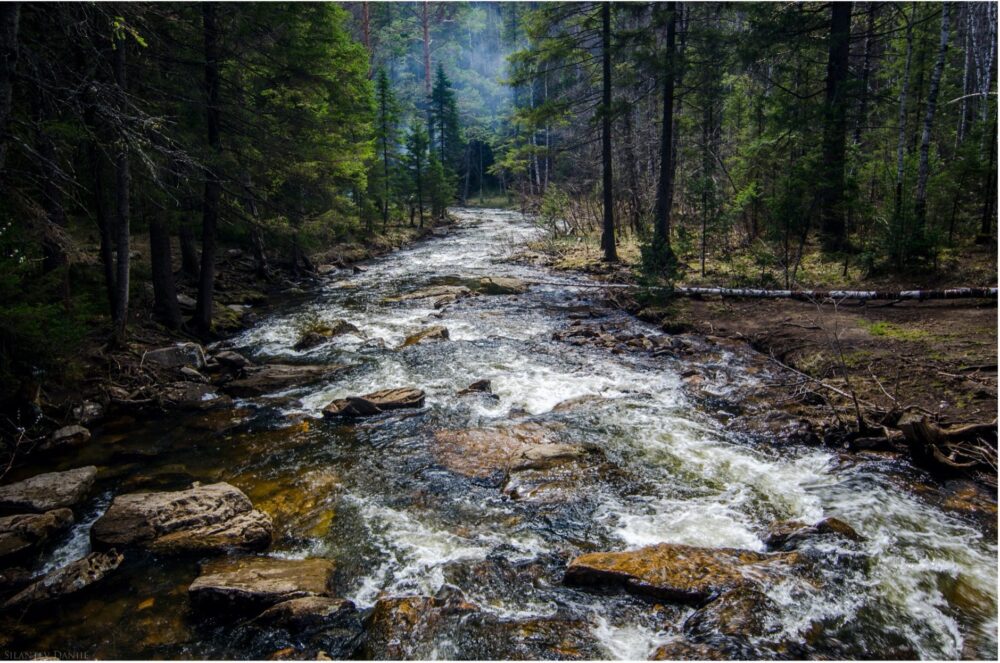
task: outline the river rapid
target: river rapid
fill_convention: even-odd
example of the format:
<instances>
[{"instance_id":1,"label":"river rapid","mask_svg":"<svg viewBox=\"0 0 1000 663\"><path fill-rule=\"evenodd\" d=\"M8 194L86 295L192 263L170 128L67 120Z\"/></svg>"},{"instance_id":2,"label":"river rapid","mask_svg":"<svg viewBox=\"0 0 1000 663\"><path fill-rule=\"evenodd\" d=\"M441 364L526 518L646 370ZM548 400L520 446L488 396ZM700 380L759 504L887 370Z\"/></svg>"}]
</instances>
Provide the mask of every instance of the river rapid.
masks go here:
<instances>
[{"instance_id":1,"label":"river rapid","mask_svg":"<svg viewBox=\"0 0 1000 663\"><path fill-rule=\"evenodd\" d=\"M477 612L400 640L407 658L479 658L567 657L641 659L682 636L682 626L693 607L647 601L620 591L567 587L560 580L569 558L589 551L631 549L662 542L763 551L768 527L776 520L841 518L865 537L860 542L825 538L804 545L818 562L812 579L780 578L767 584L769 630L727 654L761 658L997 658L997 542L970 523L925 502L876 461L845 463L826 448L767 444L729 430L721 414L693 399L680 376L695 360L721 398L754 386L738 352L724 349L703 358L572 345L552 337L585 317L587 324L622 323L651 336L662 332L600 303L600 290L536 284L523 294L466 297L436 309L431 299L387 300L427 286L464 284L485 276L582 285L588 280L514 262L511 256L542 231L511 211L458 209L451 230L369 263L361 273L338 272L309 294L289 300L229 344L256 362L347 364L352 367L329 381L237 402L238 410L111 426L66 466L94 463L102 469L98 492L66 540L38 565L54 569L89 552L88 528L116 494L136 490L184 488L194 481L229 481L276 519L275 542L266 554L287 558L325 557L337 561L337 593L366 610L388 596L459 596ZM191 613L185 590L198 573L198 562L133 554L100 592L60 603L52 612L20 626L19 647L114 658L195 657L240 658L231 624ZM460 473L442 461L435 432L520 425L539 427L591 450L594 461L553 477ZM352 422L323 420L320 410L333 399L406 385L426 391L426 407ZM305 326L345 319L359 329L309 351L292 350ZM405 337L431 324L446 326L451 340L399 347ZM495 397L456 394L475 380L490 380Z\"/></svg>"}]
</instances>

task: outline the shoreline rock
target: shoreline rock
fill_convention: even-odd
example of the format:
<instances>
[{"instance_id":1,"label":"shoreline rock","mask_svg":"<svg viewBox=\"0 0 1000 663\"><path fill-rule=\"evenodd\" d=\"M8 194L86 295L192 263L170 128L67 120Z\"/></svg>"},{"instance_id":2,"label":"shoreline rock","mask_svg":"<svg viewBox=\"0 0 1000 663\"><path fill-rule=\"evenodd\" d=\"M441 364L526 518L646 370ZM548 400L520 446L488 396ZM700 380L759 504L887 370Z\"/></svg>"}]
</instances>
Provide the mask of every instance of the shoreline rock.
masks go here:
<instances>
[{"instance_id":1,"label":"shoreline rock","mask_svg":"<svg viewBox=\"0 0 1000 663\"><path fill-rule=\"evenodd\" d=\"M248 367L244 368L241 376L225 384L220 388L225 392L237 398L250 398L264 395L268 393L298 386L305 386L334 375L348 368L348 366L339 364L319 365L268 364L260 366Z\"/></svg>"},{"instance_id":2,"label":"shoreline rock","mask_svg":"<svg viewBox=\"0 0 1000 663\"><path fill-rule=\"evenodd\" d=\"M29 512L40 513L67 507L73 507L85 498L92 487L97 475L97 468L93 466L86 466L67 471L38 474L28 479L0 487L0 513L18 513Z\"/></svg>"},{"instance_id":3,"label":"shoreline rock","mask_svg":"<svg viewBox=\"0 0 1000 663\"><path fill-rule=\"evenodd\" d=\"M3 607L8 610L30 607L48 602L78 592L99 582L119 567L125 557L114 550L92 553L59 569L52 572L27 587L5 602Z\"/></svg>"},{"instance_id":4,"label":"shoreline rock","mask_svg":"<svg viewBox=\"0 0 1000 663\"><path fill-rule=\"evenodd\" d=\"M29 556L55 536L70 527L74 521L73 512L67 508L62 508L40 514L23 514L0 517L0 564L6 565Z\"/></svg>"},{"instance_id":5,"label":"shoreline rock","mask_svg":"<svg viewBox=\"0 0 1000 663\"><path fill-rule=\"evenodd\" d=\"M216 483L180 491L133 493L116 496L107 511L91 527L91 539L95 547L134 546L160 553L200 553L221 552L227 549L258 550L266 548L271 542L273 528L269 515L255 509L244 493L227 483Z\"/></svg>"}]
</instances>

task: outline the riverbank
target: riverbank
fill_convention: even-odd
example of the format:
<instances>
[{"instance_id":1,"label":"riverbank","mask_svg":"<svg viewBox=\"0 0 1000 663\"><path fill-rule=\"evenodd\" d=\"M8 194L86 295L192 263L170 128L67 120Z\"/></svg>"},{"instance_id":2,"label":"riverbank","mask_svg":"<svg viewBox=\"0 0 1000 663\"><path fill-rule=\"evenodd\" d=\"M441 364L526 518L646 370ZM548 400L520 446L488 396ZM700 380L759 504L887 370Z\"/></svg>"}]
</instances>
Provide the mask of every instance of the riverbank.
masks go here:
<instances>
[{"instance_id":1,"label":"riverbank","mask_svg":"<svg viewBox=\"0 0 1000 663\"><path fill-rule=\"evenodd\" d=\"M213 318L213 338L201 339L184 330L169 330L153 317L153 299L148 242L138 235L132 260L135 275L128 338L124 347L108 348L106 334L107 320L95 319L92 329L58 379L39 377L35 383L25 383L22 402L11 406L22 417L4 433L6 454L0 458L0 479L26 457L53 446L54 437L68 426L90 426L119 415L159 416L171 410L191 406L188 396L197 398L198 389L180 389L180 383L203 384L209 381L205 375L179 374L176 367L145 360L151 351L181 343L218 345L255 323L278 303L306 299L309 289L326 277L351 274L364 263L446 231L452 221L420 227L402 225L389 227L387 232L368 238L352 239L311 253L308 257L316 271L293 273L284 262L272 258L265 277L260 274L248 249L222 242L217 249L216 278ZM183 275L178 245L173 247L179 308L184 319L193 314L197 295L197 279ZM75 432L77 442L83 433Z\"/></svg>"},{"instance_id":2,"label":"riverbank","mask_svg":"<svg viewBox=\"0 0 1000 663\"><path fill-rule=\"evenodd\" d=\"M944 479L968 478L987 488L981 509L996 514L995 500L990 495L996 487L997 300L968 300L917 302L841 303L729 298L717 296L680 297L667 301L655 301L638 289L605 290L609 302L670 333L689 332L747 345L761 354L759 370L775 370L775 376L753 399L769 402L771 410L805 420L809 433L798 437L851 451L913 455L908 425L921 419L944 430L957 430L966 425L994 424L984 439L987 457L959 454L943 461L930 453L920 464ZM618 264L606 265L588 237L572 240L535 242L519 259L566 272L580 272L607 282L638 285L638 253L625 249ZM809 281L810 288L905 289L914 285L875 279L868 281ZM976 455L980 447L974 434L960 443ZM984 279L978 267L967 267L964 277ZM955 285L945 278L932 283L936 287ZM859 410L867 428L858 431ZM696 285L706 285L704 279L694 279Z\"/></svg>"}]
</instances>

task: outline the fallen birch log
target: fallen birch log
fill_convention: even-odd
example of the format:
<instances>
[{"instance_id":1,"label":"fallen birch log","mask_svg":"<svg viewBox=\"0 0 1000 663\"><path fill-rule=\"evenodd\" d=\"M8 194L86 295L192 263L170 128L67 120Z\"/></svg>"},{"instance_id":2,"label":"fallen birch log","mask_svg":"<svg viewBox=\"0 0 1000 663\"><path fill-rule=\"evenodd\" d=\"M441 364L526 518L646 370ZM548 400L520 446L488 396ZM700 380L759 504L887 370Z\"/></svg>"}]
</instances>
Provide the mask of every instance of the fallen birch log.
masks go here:
<instances>
[{"instance_id":1,"label":"fallen birch log","mask_svg":"<svg viewBox=\"0 0 1000 663\"><path fill-rule=\"evenodd\" d=\"M715 295L726 297L753 298L792 299L808 301L827 300L925 300L979 298L998 298L998 289L994 287L965 287L959 288L893 291L873 290L775 290L748 288L732 288L685 286L641 286L637 284L603 283L584 283L545 281L525 281L529 284L559 286L575 288L632 289L667 290L681 296L692 296Z\"/></svg>"}]
</instances>

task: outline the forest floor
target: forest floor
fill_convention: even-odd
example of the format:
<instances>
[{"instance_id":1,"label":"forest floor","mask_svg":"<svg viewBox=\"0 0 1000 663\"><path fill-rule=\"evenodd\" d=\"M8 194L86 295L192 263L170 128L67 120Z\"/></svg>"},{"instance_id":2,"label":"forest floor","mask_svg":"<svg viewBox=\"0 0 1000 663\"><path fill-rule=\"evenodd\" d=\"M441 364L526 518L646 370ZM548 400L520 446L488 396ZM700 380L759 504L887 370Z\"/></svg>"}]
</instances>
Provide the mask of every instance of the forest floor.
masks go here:
<instances>
[{"instance_id":1,"label":"forest floor","mask_svg":"<svg viewBox=\"0 0 1000 663\"><path fill-rule=\"evenodd\" d=\"M882 424L877 413L914 411L942 426L995 422L997 415L997 301L980 299L935 301L814 303L792 300L737 299L714 296L675 299L668 302L641 301L640 289L607 291L623 308L669 332L694 332L748 343L772 364L790 369L798 378L768 391L777 402L794 401L812 411L809 418L835 428L853 424L855 396L869 423ZM958 266L921 275L919 282L887 277L863 278L854 271L848 281L842 277L842 266L823 262L816 254L807 256L799 286L813 288L900 289L959 286L996 286L996 256L985 250L973 249ZM522 258L543 263L555 269L581 271L614 283L637 283L639 252L633 242L624 242L619 251L620 263L611 266L602 261L597 237L539 241ZM694 255L679 282L685 285L750 286L747 282L737 283L719 265L709 264L703 279ZM984 477L987 483L995 483L996 470Z\"/></svg>"}]
</instances>

